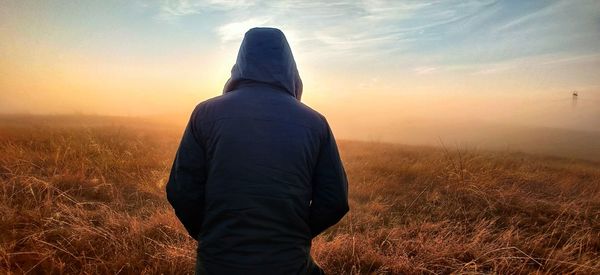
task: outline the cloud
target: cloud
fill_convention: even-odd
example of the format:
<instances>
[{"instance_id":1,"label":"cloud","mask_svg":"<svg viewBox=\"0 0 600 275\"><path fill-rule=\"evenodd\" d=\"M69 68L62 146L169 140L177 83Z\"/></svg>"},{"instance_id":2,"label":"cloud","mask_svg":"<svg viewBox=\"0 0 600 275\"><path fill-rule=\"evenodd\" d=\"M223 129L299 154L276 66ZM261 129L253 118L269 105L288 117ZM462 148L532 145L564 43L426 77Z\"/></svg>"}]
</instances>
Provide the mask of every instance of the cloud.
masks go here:
<instances>
[{"instance_id":1,"label":"cloud","mask_svg":"<svg viewBox=\"0 0 600 275\"><path fill-rule=\"evenodd\" d=\"M253 1L245 0L162 0L160 3L160 7L159 18L170 21L180 17L208 12L219 11L228 11L250 7L255 4Z\"/></svg>"},{"instance_id":2,"label":"cloud","mask_svg":"<svg viewBox=\"0 0 600 275\"><path fill-rule=\"evenodd\" d=\"M543 54L563 52L572 44L582 45L583 50L592 51L589 46L598 36L594 25L587 21L590 15L581 16L597 10L600 5L585 0L577 1L578 5L563 0L540 3L481 1L435 1L431 0L410 2L373 0L356 1L346 0L316 1L290 0L286 1L246 0L165 0L160 3L159 19L176 20L185 17L219 18L208 23L223 45L240 41L245 31L252 27L267 25L280 28L286 33L295 50L301 50L305 56L313 54L315 59L325 58L345 63L361 63L366 62L397 63L410 60L409 68L423 64L439 68L452 65L479 64L495 64L504 60ZM434 72L417 66L414 73L423 74ZM503 66L483 73L490 73L505 70ZM569 43L563 42L569 36Z\"/></svg>"},{"instance_id":3,"label":"cloud","mask_svg":"<svg viewBox=\"0 0 600 275\"><path fill-rule=\"evenodd\" d=\"M228 23L217 28L217 32L222 42L239 41L241 40L247 30L254 27L263 26L272 20L267 17L259 17L257 18L251 18L241 21Z\"/></svg>"},{"instance_id":4,"label":"cloud","mask_svg":"<svg viewBox=\"0 0 600 275\"><path fill-rule=\"evenodd\" d=\"M529 70L547 68L555 66L578 65L582 65L588 63L595 63L600 64L600 54L582 54L578 55L561 53L562 54L546 54L523 57L524 58L517 58L493 63L476 65L463 67L462 69L472 69L474 75L483 75L500 73L527 69Z\"/></svg>"},{"instance_id":5,"label":"cloud","mask_svg":"<svg viewBox=\"0 0 600 275\"><path fill-rule=\"evenodd\" d=\"M549 1L548 5L544 7L514 18L496 28L495 31L499 32L517 29L521 27L525 24L535 20L544 19L544 17L552 16L557 12L564 9L568 8L567 5L572 4L571 1L557 1L553 3Z\"/></svg>"},{"instance_id":6,"label":"cloud","mask_svg":"<svg viewBox=\"0 0 600 275\"><path fill-rule=\"evenodd\" d=\"M175 17L193 16L203 13L217 12L225 18L229 18L234 22L214 27L218 32L229 27L239 25L238 22L251 22L257 18L270 18L270 23L296 29L307 29L306 35L310 36L309 40L319 40L334 50L342 48L363 48L367 46L385 45L394 40L398 42L407 41L405 36L420 35L425 30L459 20L466 15L476 12L484 5L479 1L456 2L456 6L430 1L417 2L383 1L372 0L358 1L343 0L333 1L259 1L237 0L163 0L161 4L160 11L162 19L171 19Z\"/></svg>"},{"instance_id":7,"label":"cloud","mask_svg":"<svg viewBox=\"0 0 600 275\"><path fill-rule=\"evenodd\" d=\"M414 73L418 75L422 75L431 74L437 71L439 69L436 67L425 66L423 67L418 67L413 69Z\"/></svg>"}]
</instances>

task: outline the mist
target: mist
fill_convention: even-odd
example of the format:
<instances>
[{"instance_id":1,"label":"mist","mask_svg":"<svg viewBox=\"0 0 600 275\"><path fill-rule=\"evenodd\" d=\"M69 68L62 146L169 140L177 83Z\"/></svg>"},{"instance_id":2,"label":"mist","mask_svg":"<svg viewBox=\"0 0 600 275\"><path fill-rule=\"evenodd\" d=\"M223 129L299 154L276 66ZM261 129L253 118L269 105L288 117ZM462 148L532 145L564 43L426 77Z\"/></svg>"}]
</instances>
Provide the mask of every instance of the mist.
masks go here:
<instances>
[{"instance_id":1,"label":"mist","mask_svg":"<svg viewBox=\"0 0 600 275\"><path fill-rule=\"evenodd\" d=\"M337 137L343 139L519 151L592 159L599 158L598 144L600 127L600 65L598 21L600 6L596 1L513 2L466 2L457 5L442 2L420 3L339 1L334 4L310 3L249 2L244 5L229 5L221 1L153 1L75 3L55 1L34 4L18 1L6 2L0 15L0 114L60 115L75 114L150 118L179 126L184 124L195 105L220 93L228 77L244 32L254 26L280 27L288 38L304 83L303 102L326 116ZM575 100L572 95L573 90L579 93Z\"/></svg>"},{"instance_id":2,"label":"mist","mask_svg":"<svg viewBox=\"0 0 600 275\"><path fill-rule=\"evenodd\" d=\"M337 136L347 139L354 139L375 142L387 142L420 145L444 146L455 149L516 151L594 160L600 160L600 99L597 93L580 93L575 100L569 92L559 96L522 99L514 98L505 98L501 100L448 98L444 99L406 98L389 102L380 101L368 108L353 107L343 112L331 112L329 118Z\"/></svg>"}]
</instances>

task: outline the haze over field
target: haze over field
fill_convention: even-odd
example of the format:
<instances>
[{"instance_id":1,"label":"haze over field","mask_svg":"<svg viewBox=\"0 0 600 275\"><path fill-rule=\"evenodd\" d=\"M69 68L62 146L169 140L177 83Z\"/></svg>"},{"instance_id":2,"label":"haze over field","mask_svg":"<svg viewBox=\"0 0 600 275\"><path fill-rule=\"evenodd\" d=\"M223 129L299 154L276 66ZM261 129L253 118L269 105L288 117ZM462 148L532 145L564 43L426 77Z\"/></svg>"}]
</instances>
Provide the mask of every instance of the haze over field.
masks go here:
<instances>
[{"instance_id":1,"label":"haze over field","mask_svg":"<svg viewBox=\"0 0 600 275\"><path fill-rule=\"evenodd\" d=\"M107 115L150 116L183 123L196 103L219 94L228 76L244 32L253 26L271 26L281 28L290 40L305 86L304 102L327 116L338 137L348 139L378 140L417 144L451 143L500 148L530 149L541 144L548 148L578 140L579 151L587 151L592 156L600 156L600 59L600 2L591 0L561 1L330 1L318 3L307 1L183 1L141 1L1 1L0 15L0 113L57 114L77 113ZM575 103L571 95L573 89L579 92Z\"/></svg>"}]
</instances>

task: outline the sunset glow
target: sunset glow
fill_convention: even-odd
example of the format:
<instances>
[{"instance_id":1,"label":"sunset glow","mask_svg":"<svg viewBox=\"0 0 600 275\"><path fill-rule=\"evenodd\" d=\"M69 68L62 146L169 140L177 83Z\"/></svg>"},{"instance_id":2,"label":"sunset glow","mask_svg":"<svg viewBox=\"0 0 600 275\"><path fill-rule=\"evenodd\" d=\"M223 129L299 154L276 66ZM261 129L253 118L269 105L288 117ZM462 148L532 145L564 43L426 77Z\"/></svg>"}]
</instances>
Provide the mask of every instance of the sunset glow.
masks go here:
<instances>
[{"instance_id":1,"label":"sunset glow","mask_svg":"<svg viewBox=\"0 0 600 275\"><path fill-rule=\"evenodd\" d=\"M2 1L0 14L0 113L74 113L124 115L187 115L197 102L220 94L234 60L244 32L253 26L273 26L283 30L291 44L305 85L304 102L332 118L334 126L341 129L350 120L367 125L374 123L383 127L411 118L478 119L545 126L590 129L600 116L600 58L599 3L595 1L443 1L327 1L319 3L308 1L180 1ZM570 93L574 89L583 95L576 114L570 106Z\"/></svg>"}]
</instances>

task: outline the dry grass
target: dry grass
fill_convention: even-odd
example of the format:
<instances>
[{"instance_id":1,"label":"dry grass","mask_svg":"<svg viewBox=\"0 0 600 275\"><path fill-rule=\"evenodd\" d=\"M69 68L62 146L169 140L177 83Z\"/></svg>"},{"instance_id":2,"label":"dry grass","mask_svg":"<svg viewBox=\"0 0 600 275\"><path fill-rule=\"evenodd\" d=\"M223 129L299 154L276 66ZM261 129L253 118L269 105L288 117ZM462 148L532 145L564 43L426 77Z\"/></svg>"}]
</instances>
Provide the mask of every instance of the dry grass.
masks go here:
<instances>
[{"instance_id":1,"label":"dry grass","mask_svg":"<svg viewBox=\"0 0 600 275\"><path fill-rule=\"evenodd\" d=\"M381 274L417 273L600 273L600 167L599 163L503 152L486 152L343 141L339 143L350 181L351 212L336 226L312 241L315 260L330 274L370 273ZM195 243L185 233L165 200L164 184L181 131L163 127L135 126L135 121L113 119L111 123L86 122L87 127L74 123L48 126L47 120L16 120L0 123L0 273L158 273L189 273L194 265Z\"/></svg>"}]
</instances>

